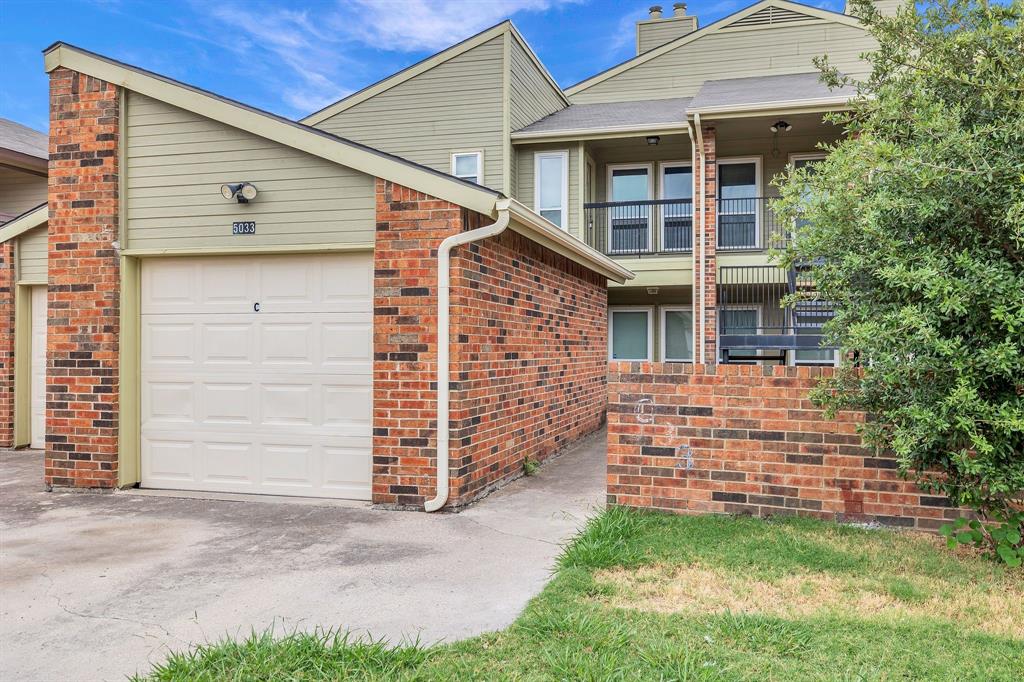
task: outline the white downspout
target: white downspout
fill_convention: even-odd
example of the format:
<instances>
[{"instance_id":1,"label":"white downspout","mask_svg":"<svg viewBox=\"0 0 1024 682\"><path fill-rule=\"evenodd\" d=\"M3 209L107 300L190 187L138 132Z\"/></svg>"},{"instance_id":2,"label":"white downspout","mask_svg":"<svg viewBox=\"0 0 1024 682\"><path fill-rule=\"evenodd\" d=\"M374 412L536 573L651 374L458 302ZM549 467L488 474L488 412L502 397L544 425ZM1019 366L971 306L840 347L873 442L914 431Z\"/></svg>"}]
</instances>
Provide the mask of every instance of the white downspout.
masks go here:
<instances>
[{"instance_id":1,"label":"white downspout","mask_svg":"<svg viewBox=\"0 0 1024 682\"><path fill-rule=\"evenodd\" d=\"M455 247L498 235L508 227L510 221L509 200L503 199L496 203L498 218L493 224L447 237L438 247L437 328L437 368L436 377L437 425L436 448L436 496L424 503L424 511L431 512L438 510L444 506L449 496L449 382L450 348L449 323L450 315L450 252Z\"/></svg>"},{"instance_id":2,"label":"white downspout","mask_svg":"<svg viewBox=\"0 0 1024 682\"><path fill-rule=\"evenodd\" d=\"M700 226L700 340L700 363L706 362L705 351L705 307L706 280L704 269L706 264L705 257L705 199L704 195L705 189L705 164L703 138L699 113L694 113L694 125L696 130L697 142L700 152L699 183L699 191L700 213L701 217Z\"/></svg>"},{"instance_id":3,"label":"white downspout","mask_svg":"<svg viewBox=\"0 0 1024 682\"><path fill-rule=\"evenodd\" d=\"M693 280L691 290L692 330L694 365L698 362L697 350L698 328L698 320L696 300L696 280L698 273L696 258L696 245L694 244L691 254ZM693 199L693 217L694 233L693 240L696 241L698 219L698 205L703 203L698 200L696 167L691 174L691 195ZM697 162L696 151L696 142L693 127L687 119L687 130L691 145L691 161L695 166Z\"/></svg>"}]
</instances>

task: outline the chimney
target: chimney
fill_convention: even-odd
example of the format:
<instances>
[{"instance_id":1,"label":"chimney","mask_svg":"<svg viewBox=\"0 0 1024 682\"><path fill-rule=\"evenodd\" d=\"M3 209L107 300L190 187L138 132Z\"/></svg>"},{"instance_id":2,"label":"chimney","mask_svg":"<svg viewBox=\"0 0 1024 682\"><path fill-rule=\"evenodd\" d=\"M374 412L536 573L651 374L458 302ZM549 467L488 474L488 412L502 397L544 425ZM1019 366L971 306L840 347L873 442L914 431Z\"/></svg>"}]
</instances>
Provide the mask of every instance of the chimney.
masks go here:
<instances>
[{"instance_id":1,"label":"chimney","mask_svg":"<svg viewBox=\"0 0 1024 682\"><path fill-rule=\"evenodd\" d=\"M884 16L894 16L899 8L906 4L906 0L872 0L872 3L879 12ZM844 13L851 16L856 16L856 9L848 0L845 6Z\"/></svg>"},{"instance_id":2,"label":"chimney","mask_svg":"<svg viewBox=\"0 0 1024 682\"><path fill-rule=\"evenodd\" d=\"M686 14L687 7L685 3L679 2L673 5L673 14L669 17L663 17L661 6L656 5L649 8L649 18L636 22L636 46L637 54L643 53L661 45L691 33L698 28L697 18Z\"/></svg>"}]
</instances>

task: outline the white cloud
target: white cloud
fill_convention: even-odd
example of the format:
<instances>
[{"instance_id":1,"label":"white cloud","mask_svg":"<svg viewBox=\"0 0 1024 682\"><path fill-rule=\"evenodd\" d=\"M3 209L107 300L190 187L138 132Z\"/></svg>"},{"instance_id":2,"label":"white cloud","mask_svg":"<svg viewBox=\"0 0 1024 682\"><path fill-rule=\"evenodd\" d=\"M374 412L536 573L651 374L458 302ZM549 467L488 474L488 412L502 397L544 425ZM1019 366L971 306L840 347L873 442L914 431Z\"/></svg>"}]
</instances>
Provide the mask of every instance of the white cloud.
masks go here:
<instances>
[{"instance_id":1,"label":"white cloud","mask_svg":"<svg viewBox=\"0 0 1024 682\"><path fill-rule=\"evenodd\" d=\"M338 5L343 10L337 15L342 21L336 26L368 45L390 51L418 51L443 49L507 18L522 12L542 12L560 5L579 3L583 0L493 0L489 1L443 0L349 0Z\"/></svg>"}]
</instances>

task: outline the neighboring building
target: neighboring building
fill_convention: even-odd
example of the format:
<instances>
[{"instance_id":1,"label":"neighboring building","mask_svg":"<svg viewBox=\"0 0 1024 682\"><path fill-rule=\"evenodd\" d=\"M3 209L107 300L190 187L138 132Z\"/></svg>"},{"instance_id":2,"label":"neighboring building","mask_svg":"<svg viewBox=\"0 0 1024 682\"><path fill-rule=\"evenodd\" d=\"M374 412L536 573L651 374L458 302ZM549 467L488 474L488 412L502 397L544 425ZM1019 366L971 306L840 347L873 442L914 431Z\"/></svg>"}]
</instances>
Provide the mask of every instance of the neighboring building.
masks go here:
<instances>
[{"instance_id":1,"label":"neighboring building","mask_svg":"<svg viewBox=\"0 0 1024 682\"><path fill-rule=\"evenodd\" d=\"M16 340L13 330L14 305L3 310L3 319L10 324L0 327L0 368L13 367L15 353L21 361L21 380L15 385L13 371L0 374L0 444L13 443L15 429L13 411L16 393L27 407L19 412L19 445L44 448L46 384L45 378L46 358L47 202L48 135L8 120L0 118L0 297L9 302L17 295L22 335Z\"/></svg>"},{"instance_id":2,"label":"neighboring building","mask_svg":"<svg viewBox=\"0 0 1024 682\"><path fill-rule=\"evenodd\" d=\"M821 157L817 145L840 137L822 115L845 106L849 92L830 92L819 82L811 58L826 53L847 74L866 72L859 54L875 46L856 18L781 0L765 0L704 28L679 4L667 18L658 10L635 26L638 56L562 91L512 24L506 21L295 123L60 42L45 51L51 102L49 205L0 228L0 296L6 296L0 350L0 393L0 445L46 442L46 483L56 486L111 487L117 485L358 498L399 505L463 504L520 473L524 459L545 457L603 422L607 358L705 362L832 363L834 351L820 348L820 325L832 314L826 301L783 311L778 302L787 291L811 290L805 272L784 272L768 262L767 246L785 240L789 231L770 211L771 177ZM508 229L447 253L442 241L472 229L507 224ZM45 364L28 360L34 320L45 319ZM27 280L27 235L41 236L46 255ZM45 415L30 384L45 366ZM450 262L451 288L439 279Z\"/></svg>"},{"instance_id":3,"label":"neighboring building","mask_svg":"<svg viewBox=\"0 0 1024 682\"><path fill-rule=\"evenodd\" d=\"M818 145L837 140L842 132L822 119L824 114L844 107L851 93L831 91L820 82L813 58L827 53L834 65L849 75L865 75L868 65L859 56L876 45L856 17L782 0L764 0L704 28L681 2L667 15L658 7L636 25L637 56L562 91L509 21L494 27L309 116L303 122L480 183L515 198L638 274L635 280L610 288L610 358L719 362L784 362L792 364L832 364L836 353L819 347L821 324L832 315L828 303L812 300L785 311L778 302L787 292L811 289L806 273L784 271L768 263L768 247L783 244L790 230L770 211L771 179L790 167L811 164L823 157ZM876 3L885 11L893 11L897 0ZM703 202L692 200L703 182Z\"/></svg>"}]
</instances>

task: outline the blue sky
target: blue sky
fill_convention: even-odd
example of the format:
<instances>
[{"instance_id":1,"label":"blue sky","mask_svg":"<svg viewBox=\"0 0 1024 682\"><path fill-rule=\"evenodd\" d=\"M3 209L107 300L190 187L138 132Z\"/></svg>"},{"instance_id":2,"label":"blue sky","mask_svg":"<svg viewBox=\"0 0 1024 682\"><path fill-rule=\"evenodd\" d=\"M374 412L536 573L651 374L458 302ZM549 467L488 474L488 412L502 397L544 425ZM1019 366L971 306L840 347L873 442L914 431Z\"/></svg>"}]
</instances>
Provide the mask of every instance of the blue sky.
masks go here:
<instances>
[{"instance_id":1,"label":"blue sky","mask_svg":"<svg viewBox=\"0 0 1024 682\"><path fill-rule=\"evenodd\" d=\"M291 118L299 118L510 16L560 84L567 86L634 55L633 22L646 16L651 0L293 0L273 2L258 0L0 0L0 51L4 55L0 84L0 115L40 130L47 127L47 81L42 69L41 49L59 39ZM751 4L754 0L693 0L688 13L698 15L701 27ZM844 0L814 0L814 5L841 11ZM666 14L670 14L672 1L665 1Z\"/></svg>"}]
</instances>

